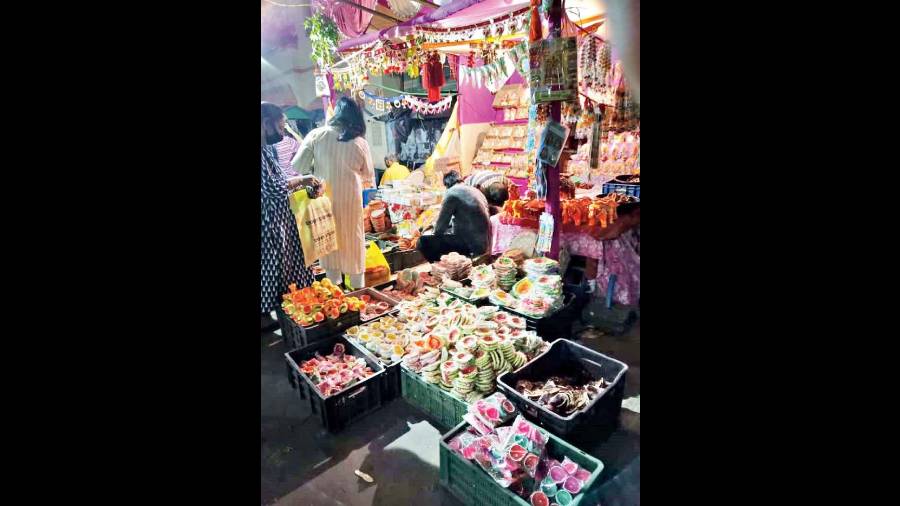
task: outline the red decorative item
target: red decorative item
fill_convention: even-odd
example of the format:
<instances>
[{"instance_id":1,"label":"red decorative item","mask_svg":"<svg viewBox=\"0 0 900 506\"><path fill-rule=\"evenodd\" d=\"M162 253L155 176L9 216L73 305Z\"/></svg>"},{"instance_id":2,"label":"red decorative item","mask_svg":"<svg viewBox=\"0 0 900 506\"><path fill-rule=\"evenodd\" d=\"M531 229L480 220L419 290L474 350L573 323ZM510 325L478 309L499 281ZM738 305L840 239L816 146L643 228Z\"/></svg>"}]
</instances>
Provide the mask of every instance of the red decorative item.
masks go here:
<instances>
[{"instance_id":1,"label":"red decorative item","mask_svg":"<svg viewBox=\"0 0 900 506\"><path fill-rule=\"evenodd\" d=\"M440 90L446 83L443 71L443 66L437 53L434 52L428 55L427 60L422 69L421 74L421 80L423 87L428 91L428 100L431 102L439 101L441 97Z\"/></svg>"},{"instance_id":2,"label":"red decorative item","mask_svg":"<svg viewBox=\"0 0 900 506\"><path fill-rule=\"evenodd\" d=\"M535 42L540 40L543 38L540 12L541 0L531 0L531 11L529 35L529 42Z\"/></svg>"}]
</instances>

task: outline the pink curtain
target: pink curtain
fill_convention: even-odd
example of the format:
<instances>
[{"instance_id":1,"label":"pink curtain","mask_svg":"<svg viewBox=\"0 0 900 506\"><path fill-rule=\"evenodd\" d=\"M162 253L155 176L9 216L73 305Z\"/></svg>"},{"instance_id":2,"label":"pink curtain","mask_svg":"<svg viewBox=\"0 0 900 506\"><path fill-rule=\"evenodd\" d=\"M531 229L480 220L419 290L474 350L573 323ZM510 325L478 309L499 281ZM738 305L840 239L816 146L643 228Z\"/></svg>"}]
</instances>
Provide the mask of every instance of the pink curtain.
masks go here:
<instances>
[{"instance_id":1,"label":"pink curtain","mask_svg":"<svg viewBox=\"0 0 900 506\"><path fill-rule=\"evenodd\" d=\"M327 3L331 4L331 12L338 28L346 37L358 37L364 34L370 23L373 15L354 6L342 3L336 3L332 0ZM372 9L374 9L379 0L354 0L360 5Z\"/></svg>"}]
</instances>

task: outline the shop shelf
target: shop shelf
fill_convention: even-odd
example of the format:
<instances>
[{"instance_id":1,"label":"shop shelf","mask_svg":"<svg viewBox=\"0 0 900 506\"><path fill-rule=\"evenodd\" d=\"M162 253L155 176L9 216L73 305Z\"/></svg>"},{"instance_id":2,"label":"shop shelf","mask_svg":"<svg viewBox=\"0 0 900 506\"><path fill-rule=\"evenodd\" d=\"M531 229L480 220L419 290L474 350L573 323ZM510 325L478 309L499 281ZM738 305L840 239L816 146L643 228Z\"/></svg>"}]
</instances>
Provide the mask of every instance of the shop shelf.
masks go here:
<instances>
[{"instance_id":1,"label":"shop shelf","mask_svg":"<svg viewBox=\"0 0 900 506\"><path fill-rule=\"evenodd\" d=\"M508 506L530 506L528 501L520 497L508 489L500 486L477 464L467 460L449 448L448 442L458 434L467 429L468 425L464 421L442 437L440 445L440 484L465 505ZM582 491L571 504L575 506L595 506L596 486L598 478L604 467L601 461L579 449L551 433L546 449L550 456L560 461L567 457L592 474L583 485Z\"/></svg>"},{"instance_id":2,"label":"shop shelf","mask_svg":"<svg viewBox=\"0 0 900 506\"><path fill-rule=\"evenodd\" d=\"M597 434L617 424L624 392L626 374L629 367L624 363L566 339L559 339L551 344L548 350L517 371L507 373L500 376L497 381L498 387L530 420L544 427L554 434L563 437L569 436L579 429L582 434ZM526 398L515 389L516 382L521 379L534 380L543 380L554 375L571 375L581 371L595 380L601 377L610 383L610 387L581 410L564 417Z\"/></svg>"},{"instance_id":3,"label":"shop shelf","mask_svg":"<svg viewBox=\"0 0 900 506\"><path fill-rule=\"evenodd\" d=\"M297 389L301 399L308 397L312 413L318 416L322 424L328 431L336 432L381 407L383 403L381 384L384 368L374 357L362 351L342 336L334 336L285 354L290 384ZM337 343L344 344L346 353L363 358L367 364L376 373L361 382L339 393L326 397L317 389L308 376L300 371L299 364L315 356L316 352L324 356L330 354Z\"/></svg>"},{"instance_id":4,"label":"shop shelf","mask_svg":"<svg viewBox=\"0 0 900 506\"><path fill-rule=\"evenodd\" d=\"M423 411L445 428L450 428L461 422L468 409L468 404L462 400L456 398L435 385L428 383L418 374L399 364L399 374L401 382L402 396L411 404Z\"/></svg>"}]
</instances>

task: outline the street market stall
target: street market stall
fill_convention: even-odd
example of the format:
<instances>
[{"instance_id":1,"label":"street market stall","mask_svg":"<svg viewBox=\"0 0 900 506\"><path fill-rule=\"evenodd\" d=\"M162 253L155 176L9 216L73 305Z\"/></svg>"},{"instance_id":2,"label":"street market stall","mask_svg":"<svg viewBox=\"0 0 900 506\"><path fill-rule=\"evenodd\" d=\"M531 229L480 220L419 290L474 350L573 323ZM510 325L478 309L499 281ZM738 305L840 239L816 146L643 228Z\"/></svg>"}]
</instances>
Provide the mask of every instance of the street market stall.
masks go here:
<instances>
[{"instance_id":1,"label":"street market stall","mask_svg":"<svg viewBox=\"0 0 900 506\"><path fill-rule=\"evenodd\" d=\"M455 0L440 6L393 6L407 18L371 33L364 33L373 15L361 23L343 3L329 12L345 35L333 56L319 61L326 108L342 92L392 121L449 114L440 136L428 134L429 154L403 140L392 149L423 165L422 173L365 194L366 289L346 292L326 279L306 288L291 287L278 313L283 335L292 345L285 357L290 382L313 407L327 431L339 431L352 423L362 423L375 410L398 396L420 408L447 431L440 441L441 484L465 504L479 504L482 497L498 497L496 504L551 505L595 504L604 464L570 442L582 428L614 427L618 422L628 365L578 345L570 334L583 304L565 280L570 256L596 260L596 285L614 303L634 305L639 301L639 231L620 215L621 206L639 204L639 112L631 102L614 49L606 42L602 11L592 2L533 1L529 0ZM435 222L445 193L439 176L456 167L464 176L482 169L504 174L512 182L512 197L490 220L490 246L485 256L447 254L431 264L407 255ZM369 80L393 73L420 79L425 96L402 93ZM455 83L457 95L443 95L447 70ZM377 12L374 2L358 12Z\"/></svg>"}]
</instances>

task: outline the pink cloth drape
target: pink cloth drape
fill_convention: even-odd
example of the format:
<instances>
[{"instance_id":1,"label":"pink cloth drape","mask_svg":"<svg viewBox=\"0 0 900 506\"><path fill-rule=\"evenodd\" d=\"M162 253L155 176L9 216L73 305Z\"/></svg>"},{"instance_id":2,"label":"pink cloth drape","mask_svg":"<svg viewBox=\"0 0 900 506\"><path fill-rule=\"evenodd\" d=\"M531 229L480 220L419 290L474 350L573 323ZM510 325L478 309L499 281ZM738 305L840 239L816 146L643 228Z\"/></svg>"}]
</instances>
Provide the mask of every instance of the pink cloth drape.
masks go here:
<instances>
[{"instance_id":1,"label":"pink cloth drape","mask_svg":"<svg viewBox=\"0 0 900 506\"><path fill-rule=\"evenodd\" d=\"M351 5L333 2L333 0L329 0L332 16L338 28L345 36L353 38L364 34L370 23L373 15ZM374 9L379 0L354 0L361 6Z\"/></svg>"}]
</instances>

